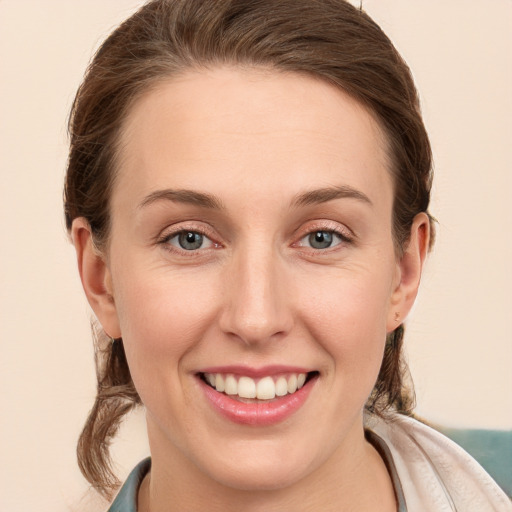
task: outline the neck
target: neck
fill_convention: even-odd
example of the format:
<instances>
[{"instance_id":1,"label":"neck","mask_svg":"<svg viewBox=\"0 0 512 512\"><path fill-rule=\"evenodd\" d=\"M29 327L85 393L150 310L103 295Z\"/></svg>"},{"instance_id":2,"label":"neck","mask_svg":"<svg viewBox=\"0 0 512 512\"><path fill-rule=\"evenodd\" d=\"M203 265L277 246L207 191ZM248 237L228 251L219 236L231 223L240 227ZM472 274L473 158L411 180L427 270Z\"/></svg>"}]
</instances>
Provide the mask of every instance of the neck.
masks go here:
<instances>
[{"instance_id":1,"label":"neck","mask_svg":"<svg viewBox=\"0 0 512 512\"><path fill-rule=\"evenodd\" d=\"M151 473L147 475L139 490L138 512L166 512L186 510L192 512L208 510L212 512L226 512L243 510L249 512L274 512L288 510L303 512L317 511L334 512L358 510L386 512L397 511L393 487L385 465L377 451L364 438L362 426L335 451L329 459L303 478L283 487L246 490L232 487L216 480L203 472L176 450L164 457L165 450L152 449L153 456Z\"/></svg>"}]
</instances>

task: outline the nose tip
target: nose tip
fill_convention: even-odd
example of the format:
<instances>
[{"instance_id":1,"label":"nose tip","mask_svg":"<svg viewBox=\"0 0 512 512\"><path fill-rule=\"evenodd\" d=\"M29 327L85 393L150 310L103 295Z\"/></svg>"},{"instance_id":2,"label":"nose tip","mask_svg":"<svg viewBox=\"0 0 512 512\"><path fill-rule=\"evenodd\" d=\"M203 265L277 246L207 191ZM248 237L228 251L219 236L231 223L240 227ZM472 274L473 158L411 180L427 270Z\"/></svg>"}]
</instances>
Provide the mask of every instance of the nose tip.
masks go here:
<instances>
[{"instance_id":1,"label":"nose tip","mask_svg":"<svg viewBox=\"0 0 512 512\"><path fill-rule=\"evenodd\" d=\"M230 332L235 335L247 344L255 344L282 337L288 329L283 317L283 313L280 306L275 304L276 298L272 296L268 297L260 296L252 296L249 300L239 301L234 308Z\"/></svg>"},{"instance_id":2,"label":"nose tip","mask_svg":"<svg viewBox=\"0 0 512 512\"><path fill-rule=\"evenodd\" d=\"M254 345L281 338L289 332L293 323L287 288L283 274L277 268L275 262L271 261L264 265L260 262L256 265L251 265L247 262L241 265L238 271L231 276L231 285L227 293L225 304L221 316L221 329L226 333L240 340L247 345Z\"/></svg>"}]
</instances>

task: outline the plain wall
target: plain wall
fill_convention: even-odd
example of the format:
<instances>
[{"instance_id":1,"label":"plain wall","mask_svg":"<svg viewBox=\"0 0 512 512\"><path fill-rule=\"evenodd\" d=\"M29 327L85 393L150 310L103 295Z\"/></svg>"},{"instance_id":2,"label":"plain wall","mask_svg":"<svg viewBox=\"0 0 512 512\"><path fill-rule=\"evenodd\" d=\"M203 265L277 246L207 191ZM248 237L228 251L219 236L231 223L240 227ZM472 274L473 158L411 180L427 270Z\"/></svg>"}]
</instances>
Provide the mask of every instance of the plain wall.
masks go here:
<instances>
[{"instance_id":1,"label":"plain wall","mask_svg":"<svg viewBox=\"0 0 512 512\"><path fill-rule=\"evenodd\" d=\"M91 53L112 28L142 3L134 0L0 0L0 218L2 239L0 257L0 313L1 325L0 388L3 397L0 420L0 510L8 512L35 510L43 512L71 510L87 487L75 463L75 443L94 397L95 385L88 309L77 274L74 252L66 237L62 212L62 184L66 158L66 117ZM508 0L365 0L364 7L386 31L410 65L419 87L426 124L433 144L436 174L432 210L439 222L436 247L428 263L420 296L407 326L406 343L418 398L418 414L447 426L512 428L512 274L511 199L512 187L512 68L512 2ZM147 453L142 414L134 415L122 429L115 451L121 477Z\"/></svg>"}]
</instances>

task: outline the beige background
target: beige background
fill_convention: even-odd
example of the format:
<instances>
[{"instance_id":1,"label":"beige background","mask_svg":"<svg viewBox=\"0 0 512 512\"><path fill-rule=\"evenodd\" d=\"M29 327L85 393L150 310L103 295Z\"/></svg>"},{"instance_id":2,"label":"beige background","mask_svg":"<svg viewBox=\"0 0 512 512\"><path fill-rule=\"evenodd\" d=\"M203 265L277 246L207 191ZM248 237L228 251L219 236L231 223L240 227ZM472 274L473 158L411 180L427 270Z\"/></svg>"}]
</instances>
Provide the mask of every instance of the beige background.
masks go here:
<instances>
[{"instance_id":1,"label":"beige background","mask_svg":"<svg viewBox=\"0 0 512 512\"><path fill-rule=\"evenodd\" d=\"M1 225L0 296L1 341L0 362L0 389L3 397L0 415L0 510L10 512L33 510L44 512L70 510L87 487L75 465L74 445L94 395L94 376L87 307L75 268L73 248L67 242L61 212L61 190L66 157L66 115L90 55L107 33L142 2L134 0L0 0L0 221ZM432 140L436 163L433 211L439 221L437 245L428 265L420 298L408 326L408 353L417 389L419 415L450 426L512 428L512 322L512 217L510 203L512 188L512 68L512 0L366 0L363 4L388 33L411 66L420 89L425 118ZM135 415L123 429L115 449L121 476L146 453L142 415Z\"/></svg>"}]
</instances>

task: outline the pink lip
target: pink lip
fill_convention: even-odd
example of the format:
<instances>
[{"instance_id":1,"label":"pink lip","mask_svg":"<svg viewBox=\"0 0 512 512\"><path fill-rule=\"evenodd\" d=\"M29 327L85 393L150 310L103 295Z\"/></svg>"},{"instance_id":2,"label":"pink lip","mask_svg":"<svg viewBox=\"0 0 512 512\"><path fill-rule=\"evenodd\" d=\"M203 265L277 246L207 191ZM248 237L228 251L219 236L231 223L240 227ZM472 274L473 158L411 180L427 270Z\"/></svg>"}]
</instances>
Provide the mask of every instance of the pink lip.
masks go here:
<instances>
[{"instance_id":1,"label":"pink lip","mask_svg":"<svg viewBox=\"0 0 512 512\"><path fill-rule=\"evenodd\" d=\"M223 416L232 422L245 425L260 426L269 426L283 421L289 417L304 405L308 397L310 392L317 380L317 376L307 381L302 388L291 394L280 397L267 401L261 401L257 403L247 403L238 401L223 393L217 391L207 384L200 378L198 380L203 391L207 399L214 409ZM230 367L230 371L226 373L235 373L233 367ZM224 373L218 370L210 373ZM249 376L245 368L243 374ZM281 371L277 371L274 373L286 373ZM290 371L289 366L286 371Z\"/></svg>"}]
</instances>

